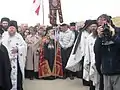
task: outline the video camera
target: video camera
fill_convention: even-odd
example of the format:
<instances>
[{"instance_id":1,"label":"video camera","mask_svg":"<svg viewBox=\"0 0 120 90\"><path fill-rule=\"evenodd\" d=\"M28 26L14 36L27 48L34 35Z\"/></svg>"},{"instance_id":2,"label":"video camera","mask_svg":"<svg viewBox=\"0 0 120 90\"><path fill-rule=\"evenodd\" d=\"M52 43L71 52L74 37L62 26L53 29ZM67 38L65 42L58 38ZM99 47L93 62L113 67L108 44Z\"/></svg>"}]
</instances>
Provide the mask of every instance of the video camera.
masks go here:
<instances>
[{"instance_id":1,"label":"video camera","mask_svg":"<svg viewBox=\"0 0 120 90\"><path fill-rule=\"evenodd\" d=\"M103 29L103 33L102 42L105 43L111 40L112 34L111 30L110 32L110 26L109 28L108 24L104 24Z\"/></svg>"}]
</instances>

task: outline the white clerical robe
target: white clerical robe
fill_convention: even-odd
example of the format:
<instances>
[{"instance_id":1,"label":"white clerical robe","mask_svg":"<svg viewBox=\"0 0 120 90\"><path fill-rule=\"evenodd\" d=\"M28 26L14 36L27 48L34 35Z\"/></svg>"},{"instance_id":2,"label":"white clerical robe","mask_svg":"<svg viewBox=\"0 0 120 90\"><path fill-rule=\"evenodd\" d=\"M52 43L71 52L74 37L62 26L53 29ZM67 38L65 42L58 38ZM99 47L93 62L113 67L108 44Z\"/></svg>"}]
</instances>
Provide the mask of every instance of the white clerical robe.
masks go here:
<instances>
[{"instance_id":1,"label":"white clerical robe","mask_svg":"<svg viewBox=\"0 0 120 90\"><path fill-rule=\"evenodd\" d=\"M93 36L93 34L90 34L87 39L87 41L85 51L84 63L83 70L83 79L85 79L87 81L92 80L93 81L93 85L98 86L97 84L99 83L99 74L97 72L95 65L95 61L94 46L96 38L96 37Z\"/></svg>"},{"instance_id":2,"label":"white clerical robe","mask_svg":"<svg viewBox=\"0 0 120 90\"><path fill-rule=\"evenodd\" d=\"M19 63L20 69L22 73L23 81L24 79L24 71L26 58L27 50L27 45L20 34L18 33L15 34L15 36L10 37L8 32L5 32L3 35L2 41L3 45L7 48L9 55L9 59L10 57L12 71L11 72L11 76L12 84L13 86L11 90L17 90L17 74L18 68L17 63ZM13 54L11 50L14 48L17 48L18 50L18 52L14 54Z\"/></svg>"},{"instance_id":3,"label":"white clerical robe","mask_svg":"<svg viewBox=\"0 0 120 90\"><path fill-rule=\"evenodd\" d=\"M73 72L79 71L81 66L80 65L79 63L82 60L82 58L85 54L86 41L88 36L89 36L89 33L87 31L83 31L81 35L81 40L78 46L76 53L74 55L73 53L76 45L76 42L75 43L70 56L66 66L66 69L70 70L70 71L73 71ZM76 41L77 41L77 40Z\"/></svg>"}]
</instances>

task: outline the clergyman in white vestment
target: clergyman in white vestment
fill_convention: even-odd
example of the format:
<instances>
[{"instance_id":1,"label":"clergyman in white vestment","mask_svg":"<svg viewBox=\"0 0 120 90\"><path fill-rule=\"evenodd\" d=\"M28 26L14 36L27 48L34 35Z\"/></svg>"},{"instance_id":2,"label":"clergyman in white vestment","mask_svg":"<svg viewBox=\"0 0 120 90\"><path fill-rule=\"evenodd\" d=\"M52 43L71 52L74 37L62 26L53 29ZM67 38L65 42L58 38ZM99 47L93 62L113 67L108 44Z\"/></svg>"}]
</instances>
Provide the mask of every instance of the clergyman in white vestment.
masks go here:
<instances>
[{"instance_id":1,"label":"clergyman in white vestment","mask_svg":"<svg viewBox=\"0 0 120 90\"><path fill-rule=\"evenodd\" d=\"M4 32L2 40L2 44L6 47L8 51L11 64L12 72L11 70L11 75L12 85L13 85L11 90L23 90L22 84L24 79L24 70L26 58L27 49L27 45L20 34L18 33L17 32L18 27L17 26L17 22L15 21L10 21L10 25L7 32Z\"/></svg>"},{"instance_id":2,"label":"clergyman in white vestment","mask_svg":"<svg viewBox=\"0 0 120 90\"><path fill-rule=\"evenodd\" d=\"M92 33L88 36L85 50L84 64L83 69L83 79L87 81L91 81L90 88L93 88L89 90L93 90L94 87L95 90L99 90L99 81L100 77L96 69L95 63L95 59L94 46L97 36L97 24L96 20L91 21L94 22L89 26L89 30L90 28Z\"/></svg>"},{"instance_id":3,"label":"clergyman in white vestment","mask_svg":"<svg viewBox=\"0 0 120 90\"><path fill-rule=\"evenodd\" d=\"M81 66L80 65L79 63L82 59L85 54L86 41L88 36L89 36L90 32L86 30L86 29L89 24L90 20L86 20L85 25L83 28L84 28L83 31L79 32L82 34L78 35L78 36L73 47L71 54L67 63L66 68L67 69L74 72L79 71ZM77 42L80 36L81 38L80 39L80 43L78 45L77 49L75 53L74 52Z\"/></svg>"}]
</instances>

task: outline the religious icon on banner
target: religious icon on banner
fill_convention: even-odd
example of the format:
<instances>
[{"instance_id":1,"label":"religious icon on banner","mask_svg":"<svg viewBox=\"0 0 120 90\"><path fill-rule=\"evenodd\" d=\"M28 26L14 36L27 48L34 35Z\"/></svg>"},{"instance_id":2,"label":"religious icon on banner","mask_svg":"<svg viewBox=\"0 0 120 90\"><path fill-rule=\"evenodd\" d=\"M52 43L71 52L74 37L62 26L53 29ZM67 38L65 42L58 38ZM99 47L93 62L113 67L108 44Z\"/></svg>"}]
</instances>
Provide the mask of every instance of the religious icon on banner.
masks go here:
<instances>
[{"instance_id":1,"label":"religious icon on banner","mask_svg":"<svg viewBox=\"0 0 120 90\"><path fill-rule=\"evenodd\" d=\"M57 12L59 16L59 20L61 24L63 21L63 17L62 13L61 4L60 0L49 0L49 8L50 12L49 10L50 14L49 12L50 25L51 23L52 25L57 23Z\"/></svg>"},{"instance_id":2,"label":"religious icon on banner","mask_svg":"<svg viewBox=\"0 0 120 90\"><path fill-rule=\"evenodd\" d=\"M58 0L52 0L52 4L55 8L58 4Z\"/></svg>"},{"instance_id":3,"label":"religious icon on banner","mask_svg":"<svg viewBox=\"0 0 120 90\"><path fill-rule=\"evenodd\" d=\"M58 1L58 0L52 0L52 9L58 9L58 4L59 6Z\"/></svg>"}]
</instances>

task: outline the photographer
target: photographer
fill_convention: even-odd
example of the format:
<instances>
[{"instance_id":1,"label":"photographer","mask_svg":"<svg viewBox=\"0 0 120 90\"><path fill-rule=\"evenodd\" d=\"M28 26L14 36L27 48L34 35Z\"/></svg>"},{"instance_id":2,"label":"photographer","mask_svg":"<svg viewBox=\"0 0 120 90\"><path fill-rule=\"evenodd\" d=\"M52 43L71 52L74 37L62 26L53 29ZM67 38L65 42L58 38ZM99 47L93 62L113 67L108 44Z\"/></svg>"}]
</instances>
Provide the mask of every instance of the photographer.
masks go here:
<instances>
[{"instance_id":1,"label":"photographer","mask_svg":"<svg viewBox=\"0 0 120 90\"><path fill-rule=\"evenodd\" d=\"M101 76L102 78L102 74L104 78L104 81L102 85L104 84L104 90L119 90L120 86L120 54L119 56L120 52L120 33L119 28L115 27L112 22L111 17L105 14L104 14L100 16L99 15L97 22L98 20L98 24L99 26L97 31L98 33L98 37L95 43L94 49L96 62L96 66L97 70ZM103 86L99 87L102 88L99 90L103 90ZM101 83L102 83L102 79L101 78ZM107 29L106 27L107 25Z\"/></svg>"}]
</instances>

